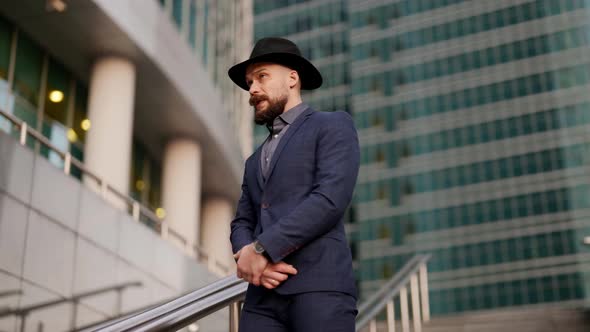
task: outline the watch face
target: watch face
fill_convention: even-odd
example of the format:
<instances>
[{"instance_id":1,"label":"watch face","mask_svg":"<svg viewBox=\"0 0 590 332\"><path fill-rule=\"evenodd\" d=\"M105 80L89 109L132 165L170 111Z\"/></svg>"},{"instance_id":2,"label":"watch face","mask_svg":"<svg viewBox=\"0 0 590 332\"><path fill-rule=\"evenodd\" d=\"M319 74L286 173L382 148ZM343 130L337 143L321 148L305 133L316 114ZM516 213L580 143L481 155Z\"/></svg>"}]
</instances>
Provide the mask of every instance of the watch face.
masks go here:
<instances>
[{"instance_id":1,"label":"watch face","mask_svg":"<svg viewBox=\"0 0 590 332\"><path fill-rule=\"evenodd\" d=\"M257 253L259 253L259 254L264 252L264 248L262 246L259 242L255 242L254 244L254 248Z\"/></svg>"}]
</instances>

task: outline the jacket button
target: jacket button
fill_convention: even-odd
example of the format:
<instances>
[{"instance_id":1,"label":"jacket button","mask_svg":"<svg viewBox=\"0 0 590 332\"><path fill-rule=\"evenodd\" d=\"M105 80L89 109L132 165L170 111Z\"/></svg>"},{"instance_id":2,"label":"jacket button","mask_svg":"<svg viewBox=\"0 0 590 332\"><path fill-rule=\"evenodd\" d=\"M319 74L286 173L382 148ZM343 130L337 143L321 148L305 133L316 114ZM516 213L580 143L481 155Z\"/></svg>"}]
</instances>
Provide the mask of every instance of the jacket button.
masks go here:
<instances>
[{"instance_id":1,"label":"jacket button","mask_svg":"<svg viewBox=\"0 0 590 332\"><path fill-rule=\"evenodd\" d=\"M261 205L263 209L267 209L269 206L269 204L267 203L262 203L262 205Z\"/></svg>"}]
</instances>

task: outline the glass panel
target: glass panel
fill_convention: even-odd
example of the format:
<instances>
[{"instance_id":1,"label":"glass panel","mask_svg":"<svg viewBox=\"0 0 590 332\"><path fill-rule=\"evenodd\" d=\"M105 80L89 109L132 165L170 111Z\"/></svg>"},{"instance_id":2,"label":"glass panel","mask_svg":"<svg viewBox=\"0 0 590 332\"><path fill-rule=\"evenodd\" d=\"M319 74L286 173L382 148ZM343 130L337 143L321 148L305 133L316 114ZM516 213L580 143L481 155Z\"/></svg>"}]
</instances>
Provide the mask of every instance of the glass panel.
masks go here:
<instances>
[{"instance_id":1,"label":"glass panel","mask_svg":"<svg viewBox=\"0 0 590 332\"><path fill-rule=\"evenodd\" d=\"M70 78L66 70L58 63L50 59L48 68L47 85L45 97L44 112L44 118L49 118L59 122L64 125L68 125L68 116L67 111L70 94L69 92Z\"/></svg>"},{"instance_id":2,"label":"glass panel","mask_svg":"<svg viewBox=\"0 0 590 332\"><path fill-rule=\"evenodd\" d=\"M135 140L132 147L132 158L131 171L130 182L130 196L135 199L141 202L142 193L145 188L145 179L143 179L144 167L144 160L146 157L146 152L144 148Z\"/></svg>"},{"instance_id":3,"label":"glass panel","mask_svg":"<svg viewBox=\"0 0 590 332\"><path fill-rule=\"evenodd\" d=\"M35 43L22 33L19 33L17 49L15 72L14 91L17 95L21 96L32 105L37 106L38 102L41 79L41 75L43 59L43 52Z\"/></svg>"},{"instance_id":4,"label":"glass panel","mask_svg":"<svg viewBox=\"0 0 590 332\"><path fill-rule=\"evenodd\" d=\"M88 92L86 86L85 86L78 82L76 85L76 90L74 108L74 112L72 128L76 135L79 142L85 142L86 132L91 128L91 124L87 117L87 96Z\"/></svg>"},{"instance_id":5,"label":"glass panel","mask_svg":"<svg viewBox=\"0 0 590 332\"><path fill-rule=\"evenodd\" d=\"M157 163L152 161L150 167L150 183L149 201L148 203L151 209L157 209L161 207L161 169Z\"/></svg>"},{"instance_id":6,"label":"glass panel","mask_svg":"<svg viewBox=\"0 0 590 332\"><path fill-rule=\"evenodd\" d=\"M9 23L5 21L0 18L0 79L7 80L8 76L8 71L10 59L11 41L12 41L13 27Z\"/></svg>"},{"instance_id":7,"label":"glass panel","mask_svg":"<svg viewBox=\"0 0 590 332\"><path fill-rule=\"evenodd\" d=\"M67 128L60 123L57 122L50 119L43 120L42 134L49 139L52 145L62 152L69 151L70 145L67 136ZM57 153L45 146L41 144L41 155L42 155L49 159L50 162L59 168L63 168L63 160Z\"/></svg>"},{"instance_id":8,"label":"glass panel","mask_svg":"<svg viewBox=\"0 0 590 332\"><path fill-rule=\"evenodd\" d=\"M189 23L189 41L190 45L194 48L196 47L196 20L197 14L196 5L194 1L190 2Z\"/></svg>"},{"instance_id":9,"label":"glass panel","mask_svg":"<svg viewBox=\"0 0 590 332\"><path fill-rule=\"evenodd\" d=\"M173 0L172 10L173 20L179 28L182 27L182 5L183 1L181 0Z\"/></svg>"}]
</instances>

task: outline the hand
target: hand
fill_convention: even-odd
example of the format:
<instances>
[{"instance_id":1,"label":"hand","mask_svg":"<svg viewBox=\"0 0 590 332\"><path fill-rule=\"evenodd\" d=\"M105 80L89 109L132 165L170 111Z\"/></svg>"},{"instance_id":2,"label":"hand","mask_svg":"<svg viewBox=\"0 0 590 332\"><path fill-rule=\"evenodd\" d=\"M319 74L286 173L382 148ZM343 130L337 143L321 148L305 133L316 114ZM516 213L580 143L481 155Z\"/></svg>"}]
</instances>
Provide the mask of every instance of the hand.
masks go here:
<instances>
[{"instance_id":1,"label":"hand","mask_svg":"<svg viewBox=\"0 0 590 332\"><path fill-rule=\"evenodd\" d=\"M293 266L283 262L280 262L275 264L270 263L263 272L260 280L262 285L263 286L268 289L273 289L279 286L283 282L288 279L289 275L293 275L297 274L297 270Z\"/></svg>"},{"instance_id":2,"label":"hand","mask_svg":"<svg viewBox=\"0 0 590 332\"><path fill-rule=\"evenodd\" d=\"M260 278L262 273L269 263L267 258L261 254L257 254L254 249L253 244L249 244L240 249L234 256L237 260L237 277L242 279L259 287L261 283Z\"/></svg>"}]
</instances>

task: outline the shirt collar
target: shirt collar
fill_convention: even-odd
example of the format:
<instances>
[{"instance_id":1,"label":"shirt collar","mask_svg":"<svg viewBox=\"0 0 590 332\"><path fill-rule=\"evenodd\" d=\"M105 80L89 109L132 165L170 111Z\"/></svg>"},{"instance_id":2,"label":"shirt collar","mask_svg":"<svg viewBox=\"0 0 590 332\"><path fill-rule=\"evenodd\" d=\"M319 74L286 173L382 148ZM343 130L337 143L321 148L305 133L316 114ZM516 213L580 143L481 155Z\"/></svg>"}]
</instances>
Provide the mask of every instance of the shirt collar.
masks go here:
<instances>
[{"instance_id":1,"label":"shirt collar","mask_svg":"<svg viewBox=\"0 0 590 332\"><path fill-rule=\"evenodd\" d=\"M289 124L293 123L298 116L308 107L305 103L302 102L290 109L286 112L282 113L279 117L285 122Z\"/></svg>"},{"instance_id":2,"label":"shirt collar","mask_svg":"<svg viewBox=\"0 0 590 332\"><path fill-rule=\"evenodd\" d=\"M273 128L277 129L277 127L281 129L276 132L278 132L287 125L289 125L294 122L299 115L308 108L307 104L302 102L288 110L289 111L284 112L276 118L274 120L272 126L266 126L270 133L274 133Z\"/></svg>"}]
</instances>

